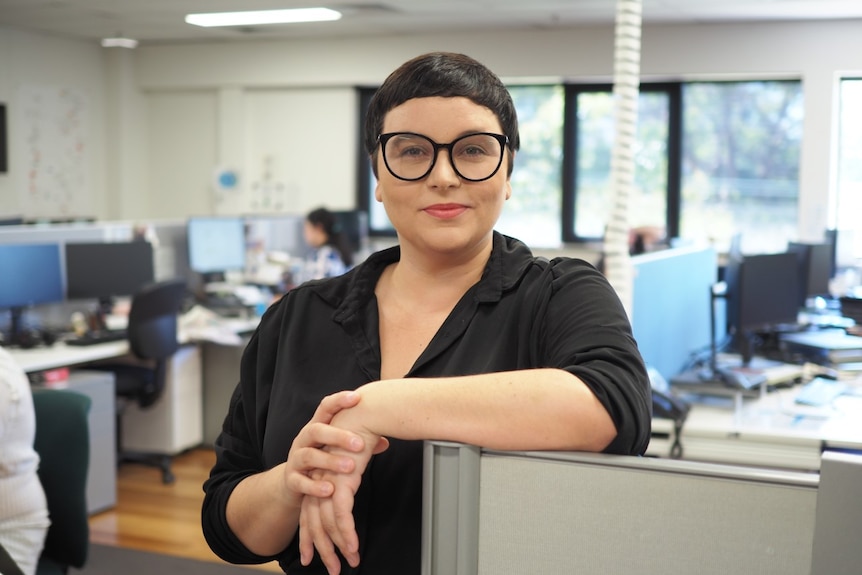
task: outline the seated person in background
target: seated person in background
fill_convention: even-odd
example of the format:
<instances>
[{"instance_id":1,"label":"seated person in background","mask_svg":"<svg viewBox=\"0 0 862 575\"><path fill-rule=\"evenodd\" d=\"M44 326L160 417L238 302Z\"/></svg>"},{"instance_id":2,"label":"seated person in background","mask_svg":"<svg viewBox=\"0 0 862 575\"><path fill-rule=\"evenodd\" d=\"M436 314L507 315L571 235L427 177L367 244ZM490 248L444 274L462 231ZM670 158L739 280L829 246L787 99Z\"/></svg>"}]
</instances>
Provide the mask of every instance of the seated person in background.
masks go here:
<instances>
[{"instance_id":1,"label":"seated person in background","mask_svg":"<svg viewBox=\"0 0 862 575\"><path fill-rule=\"evenodd\" d=\"M437 439L507 450L574 450L642 455L650 439L651 386L622 304L606 279L584 260L536 258L524 243L493 230L511 190L510 178L519 141L516 112L510 94L499 78L479 62L461 54L431 53L409 60L387 78L369 104L364 140L378 183L375 191L398 235L398 245L373 254L344 275L296 287L268 309L247 347L222 431L215 443L217 460L203 489L202 526L209 545L221 558L234 563L260 563L276 560L286 573L418 575L420 571L423 439Z\"/></svg>"},{"instance_id":2,"label":"seated person in background","mask_svg":"<svg viewBox=\"0 0 862 575\"><path fill-rule=\"evenodd\" d=\"M32 396L27 376L5 349L0 348L0 544L25 575L33 575L44 544L45 535L50 524L45 494L37 474L39 457L33 448L36 423Z\"/></svg>"},{"instance_id":3,"label":"seated person in background","mask_svg":"<svg viewBox=\"0 0 862 575\"><path fill-rule=\"evenodd\" d=\"M658 226L640 226L629 229L629 254L633 256L657 250L667 246L665 228ZM605 255L602 251L596 264L596 268L603 273L605 272Z\"/></svg>"},{"instance_id":4,"label":"seated person in background","mask_svg":"<svg viewBox=\"0 0 862 575\"><path fill-rule=\"evenodd\" d=\"M630 254L636 255L656 250L666 244L666 237L665 228L658 226L639 226L631 229L629 238Z\"/></svg>"},{"instance_id":5,"label":"seated person in background","mask_svg":"<svg viewBox=\"0 0 862 575\"><path fill-rule=\"evenodd\" d=\"M306 256L301 281L331 277L341 275L353 266L353 255L349 241L345 233L339 229L338 223L333 213L326 208L320 207L308 213L304 222L303 234L306 242L311 249L310 253Z\"/></svg>"}]
</instances>

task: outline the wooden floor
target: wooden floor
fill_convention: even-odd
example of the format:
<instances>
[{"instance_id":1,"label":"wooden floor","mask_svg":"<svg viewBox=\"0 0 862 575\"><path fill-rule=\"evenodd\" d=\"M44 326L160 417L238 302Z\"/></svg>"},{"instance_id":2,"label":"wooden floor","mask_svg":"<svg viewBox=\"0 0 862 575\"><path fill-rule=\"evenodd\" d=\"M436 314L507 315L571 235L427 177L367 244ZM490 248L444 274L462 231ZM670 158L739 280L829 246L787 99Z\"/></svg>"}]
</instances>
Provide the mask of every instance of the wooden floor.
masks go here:
<instances>
[{"instance_id":1,"label":"wooden floor","mask_svg":"<svg viewBox=\"0 0 862 575\"><path fill-rule=\"evenodd\" d=\"M116 508L90 516L90 540L95 543L213 562L223 562L211 552L203 537L200 526L200 508L203 497L202 485L214 461L214 452L209 449L195 449L174 458L173 469L177 481L169 485L162 484L160 470L136 464L124 464L118 470L118 502ZM276 562L257 567L264 572L282 573Z\"/></svg>"}]
</instances>

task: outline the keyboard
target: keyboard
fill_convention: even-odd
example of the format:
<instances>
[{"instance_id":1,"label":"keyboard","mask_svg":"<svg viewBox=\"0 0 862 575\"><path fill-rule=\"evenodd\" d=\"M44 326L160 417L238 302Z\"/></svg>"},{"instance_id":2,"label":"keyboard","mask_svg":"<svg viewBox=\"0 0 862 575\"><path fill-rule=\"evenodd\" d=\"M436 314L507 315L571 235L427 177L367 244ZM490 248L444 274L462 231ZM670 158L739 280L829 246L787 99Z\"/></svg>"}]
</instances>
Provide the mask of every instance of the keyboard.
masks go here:
<instances>
[{"instance_id":1,"label":"keyboard","mask_svg":"<svg viewBox=\"0 0 862 575\"><path fill-rule=\"evenodd\" d=\"M85 346L118 341L121 341L127 338L127 334L126 330L105 330L103 331L92 331L80 336L76 336L65 341L66 344L72 346Z\"/></svg>"},{"instance_id":2,"label":"keyboard","mask_svg":"<svg viewBox=\"0 0 862 575\"><path fill-rule=\"evenodd\" d=\"M801 404L816 407L820 407L829 405L839 396L848 390L845 384L829 379L820 377L816 377L801 387L796 395L795 402Z\"/></svg>"}]
</instances>

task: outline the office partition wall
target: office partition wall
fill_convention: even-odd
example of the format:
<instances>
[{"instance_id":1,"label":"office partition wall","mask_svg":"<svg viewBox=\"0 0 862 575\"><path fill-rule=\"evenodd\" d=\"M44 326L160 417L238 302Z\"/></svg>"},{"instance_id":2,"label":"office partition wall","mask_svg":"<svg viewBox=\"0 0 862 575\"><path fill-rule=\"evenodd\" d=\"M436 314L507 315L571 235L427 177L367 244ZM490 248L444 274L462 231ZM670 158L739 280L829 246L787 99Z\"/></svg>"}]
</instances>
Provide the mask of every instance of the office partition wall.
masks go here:
<instances>
[{"instance_id":1,"label":"office partition wall","mask_svg":"<svg viewBox=\"0 0 862 575\"><path fill-rule=\"evenodd\" d=\"M423 575L496 575L500 573L566 573L603 574L658 573L669 575L748 573L787 575L810 573L819 477L815 474L672 460L579 453L545 452L495 452L452 443L428 442L425 449L425 498L423 510Z\"/></svg>"},{"instance_id":2,"label":"office partition wall","mask_svg":"<svg viewBox=\"0 0 862 575\"><path fill-rule=\"evenodd\" d=\"M680 247L633 256L632 330L646 364L653 367L668 381L686 367L694 352L701 351L708 353L711 340L712 285L717 281L718 269L717 255L713 247ZM723 325L724 317L716 319L716 325ZM720 339L725 335L721 333L716 336Z\"/></svg>"}]
</instances>

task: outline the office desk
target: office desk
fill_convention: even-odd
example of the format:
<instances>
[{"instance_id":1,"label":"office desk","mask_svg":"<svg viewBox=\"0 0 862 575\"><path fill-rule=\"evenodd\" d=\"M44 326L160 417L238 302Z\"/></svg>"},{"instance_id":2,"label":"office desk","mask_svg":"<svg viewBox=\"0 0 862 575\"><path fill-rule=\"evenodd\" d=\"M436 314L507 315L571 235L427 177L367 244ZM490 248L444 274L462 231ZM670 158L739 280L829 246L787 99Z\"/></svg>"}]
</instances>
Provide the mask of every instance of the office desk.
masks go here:
<instances>
[{"instance_id":1,"label":"office desk","mask_svg":"<svg viewBox=\"0 0 862 575\"><path fill-rule=\"evenodd\" d=\"M88 346L69 346L62 342L58 342L48 347L38 347L29 349L9 348L9 352L18 364L28 373L64 367L72 367L91 362L123 356L129 352L128 341L119 341L96 344Z\"/></svg>"},{"instance_id":2,"label":"office desk","mask_svg":"<svg viewBox=\"0 0 862 575\"><path fill-rule=\"evenodd\" d=\"M201 354L198 344L182 345L169 363L166 387L158 401L147 409L141 409L135 404L128 404L122 418L122 436L123 448L134 451L151 451L173 455L201 444L203 439L202 404ZM64 367L79 368L71 370L68 382L60 385L74 389L80 387L88 391L93 388L92 380L100 373L110 382L107 401L100 391L98 405L109 405L110 412L102 410L93 414L97 420L91 419L91 445L98 462L91 464L91 478L88 482L88 490L91 483L114 485L103 477L105 468L115 482L116 413L113 376L105 372L86 371L87 363L123 357L129 353L129 344L126 340L83 346L68 346L60 341L49 347L9 350L14 360L28 373ZM99 502L95 511L113 506L116 500L115 490L108 489L110 496L108 501ZM109 464L97 463L109 460Z\"/></svg>"},{"instance_id":3,"label":"office desk","mask_svg":"<svg viewBox=\"0 0 862 575\"><path fill-rule=\"evenodd\" d=\"M822 451L826 449L846 449L862 451L862 396L857 394L838 397L830 408L808 408L793 403L799 387L775 390L762 397L745 399L738 408L733 398L703 397L694 402L682 430L680 439L683 451L682 459L710 462L764 466L811 471L819 470ZM665 422L656 419L654 430L666 429Z\"/></svg>"}]
</instances>

